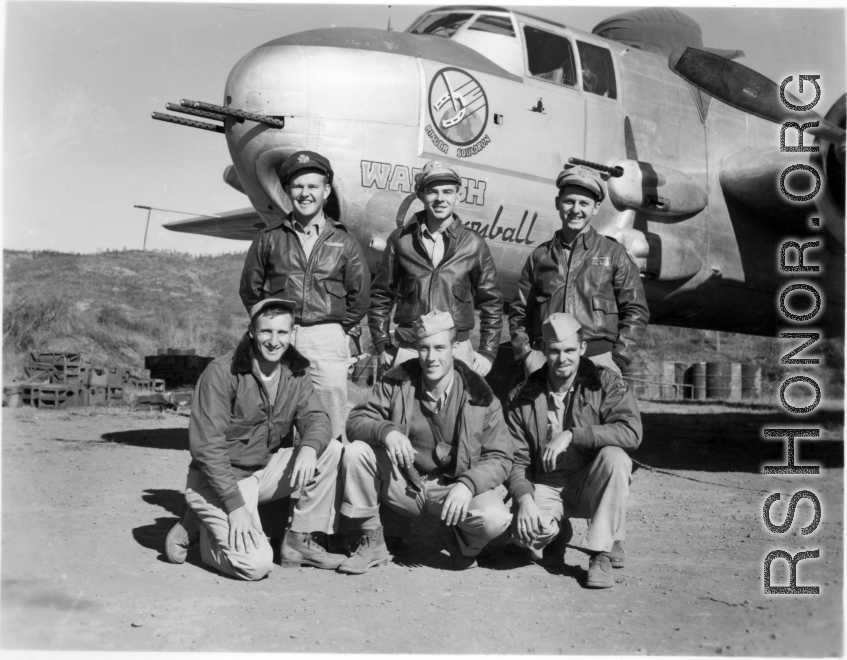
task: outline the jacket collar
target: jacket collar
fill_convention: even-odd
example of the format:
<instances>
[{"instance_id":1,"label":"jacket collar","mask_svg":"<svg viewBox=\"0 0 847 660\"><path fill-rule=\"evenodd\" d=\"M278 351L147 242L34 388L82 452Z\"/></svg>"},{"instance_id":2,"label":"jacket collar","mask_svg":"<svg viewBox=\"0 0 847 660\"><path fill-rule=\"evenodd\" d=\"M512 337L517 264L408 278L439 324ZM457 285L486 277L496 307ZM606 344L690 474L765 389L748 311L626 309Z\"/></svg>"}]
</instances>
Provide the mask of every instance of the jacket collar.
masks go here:
<instances>
[{"instance_id":1,"label":"jacket collar","mask_svg":"<svg viewBox=\"0 0 847 660\"><path fill-rule=\"evenodd\" d=\"M249 333L245 333L241 339L234 353L231 365L231 374L248 374L253 372L253 360L254 354L252 342ZM303 376L310 365L310 361L300 354L293 345L289 345L281 360L282 364L287 367L293 376Z\"/></svg>"},{"instance_id":2,"label":"jacket collar","mask_svg":"<svg viewBox=\"0 0 847 660\"><path fill-rule=\"evenodd\" d=\"M574 244L582 242L582 247L587 250L592 244L597 233L593 226L590 225L576 237ZM559 229L555 234L555 241L561 245L565 242Z\"/></svg>"},{"instance_id":3,"label":"jacket collar","mask_svg":"<svg viewBox=\"0 0 847 660\"><path fill-rule=\"evenodd\" d=\"M270 225L265 229L269 230L284 227L294 232L293 223L293 211ZM325 214L325 221L324 230L325 232L328 226L333 229L339 229L343 231L348 232L346 225Z\"/></svg>"},{"instance_id":4,"label":"jacket collar","mask_svg":"<svg viewBox=\"0 0 847 660\"><path fill-rule=\"evenodd\" d=\"M516 401L533 402L540 396L547 395L547 381L548 367L546 364L530 375L516 395ZM600 373L595 364L588 358L582 356L574 383L574 391L584 389L595 391L601 389Z\"/></svg>"},{"instance_id":5,"label":"jacket collar","mask_svg":"<svg viewBox=\"0 0 847 660\"><path fill-rule=\"evenodd\" d=\"M485 380L457 358L454 362L454 370L461 378L472 405L488 407L493 402L494 396L493 392ZM406 382L410 382L414 385L418 384L421 373L421 367L417 357L390 368L384 375L384 378L396 384L400 385Z\"/></svg>"},{"instance_id":6,"label":"jacket collar","mask_svg":"<svg viewBox=\"0 0 847 660\"><path fill-rule=\"evenodd\" d=\"M403 227L403 233L415 232L419 231L421 227L425 226L426 214L426 210L415 213L411 221ZM453 238L457 238L460 232L465 229L458 214L453 213L453 220L449 226L445 229L445 233L449 234Z\"/></svg>"}]
</instances>

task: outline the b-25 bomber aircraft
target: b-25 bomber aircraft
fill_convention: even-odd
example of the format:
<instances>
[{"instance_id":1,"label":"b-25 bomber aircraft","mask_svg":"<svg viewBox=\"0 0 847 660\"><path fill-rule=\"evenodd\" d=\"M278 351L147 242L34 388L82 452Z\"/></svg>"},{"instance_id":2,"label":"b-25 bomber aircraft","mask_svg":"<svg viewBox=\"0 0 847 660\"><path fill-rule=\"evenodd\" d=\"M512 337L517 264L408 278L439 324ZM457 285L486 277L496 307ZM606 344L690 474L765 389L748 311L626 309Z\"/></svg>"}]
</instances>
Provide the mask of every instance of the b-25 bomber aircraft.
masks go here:
<instances>
[{"instance_id":1,"label":"b-25 bomber aircraft","mask_svg":"<svg viewBox=\"0 0 847 660\"><path fill-rule=\"evenodd\" d=\"M456 168L464 178L457 211L465 224L488 240L506 300L510 300L528 253L561 227L555 206L555 176L571 158L590 162L604 172L609 198L593 221L594 228L626 245L641 270L653 323L774 336L780 326L777 296L788 280L777 269L780 245L789 238L822 241L822 247L805 252L806 264L822 264L825 275L814 283L825 295L828 336L841 333L844 320L844 96L829 110L814 138L819 153L780 153L780 124L793 117L777 116L779 86L732 60L744 53L703 48L699 25L673 8L633 11L602 21L590 34L517 11L475 6L428 10L405 32L344 28L317 29L287 36L254 48L237 63L227 79L222 106L188 100L167 107L192 119L154 113L155 118L225 134L233 163L224 173L225 182L247 195L253 207L212 217L197 217L164 225L170 230L249 240L260 228L279 221L292 207L277 178L278 168L291 153L306 148L329 157L336 173L327 211L355 233L374 272L389 234L422 207L413 194L414 176L427 160L438 159ZM791 164L812 162L822 177L822 189L813 203L792 203L779 189L780 173ZM807 193L811 188L799 173L785 183ZM801 124L815 114L808 111L795 119ZM812 229L811 217L820 217L820 229ZM789 145L798 132L787 131Z\"/></svg>"}]
</instances>

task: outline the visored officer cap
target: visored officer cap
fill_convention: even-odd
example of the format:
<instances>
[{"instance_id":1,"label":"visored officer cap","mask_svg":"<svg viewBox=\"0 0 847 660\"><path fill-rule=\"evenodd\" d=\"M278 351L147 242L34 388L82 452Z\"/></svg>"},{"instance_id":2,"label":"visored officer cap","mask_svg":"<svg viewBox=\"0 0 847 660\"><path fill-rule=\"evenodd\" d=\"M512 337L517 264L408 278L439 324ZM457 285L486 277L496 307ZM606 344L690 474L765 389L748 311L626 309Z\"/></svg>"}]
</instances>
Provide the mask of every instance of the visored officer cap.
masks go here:
<instances>
[{"instance_id":1,"label":"visored officer cap","mask_svg":"<svg viewBox=\"0 0 847 660\"><path fill-rule=\"evenodd\" d=\"M559 174L556 180L556 186L560 191L566 186L576 186L584 188L590 191L601 203L605 197L605 194L601 178L597 172L587 167L581 166L566 165L562 172Z\"/></svg>"},{"instance_id":2,"label":"visored officer cap","mask_svg":"<svg viewBox=\"0 0 847 660\"><path fill-rule=\"evenodd\" d=\"M424 166L422 171L416 175L416 192L421 192L429 185L436 182L445 183L453 183L460 187L462 186L461 178L456 171L439 161L429 161Z\"/></svg>"},{"instance_id":3,"label":"visored officer cap","mask_svg":"<svg viewBox=\"0 0 847 660\"><path fill-rule=\"evenodd\" d=\"M287 185L290 179L296 172L307 169L312 169L317 170L325 174L328 180L331 185L334 174L328 159L318 153L310 151L298 151L287 158L283 163L279 172L279 177L283 186Z\"/></svg>"}]
</instances>

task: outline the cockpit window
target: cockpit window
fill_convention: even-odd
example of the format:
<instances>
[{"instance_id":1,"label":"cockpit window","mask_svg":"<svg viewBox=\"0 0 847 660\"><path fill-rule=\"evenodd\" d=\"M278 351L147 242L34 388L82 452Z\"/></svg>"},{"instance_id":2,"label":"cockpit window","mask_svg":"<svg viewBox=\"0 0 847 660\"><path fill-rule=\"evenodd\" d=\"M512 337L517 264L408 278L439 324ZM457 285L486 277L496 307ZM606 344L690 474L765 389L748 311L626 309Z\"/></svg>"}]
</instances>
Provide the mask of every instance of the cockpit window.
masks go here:
<instances>
[{"instance_id":1,"label":"cockpit window","mask_svg":"<svg viewBox=\"0 0 847 660\"><path fill-rule=\"evenodd\" d=\"M610 53L607 49L583 42L577 41L577 45L582 67L583 90L588 92L612 99L616 99L616 84L613 64Z\"/></svg>"},{"instance_id":2,"label":"cockpit window","mask_svg":"<svg viewBox=\"0 0 847 660\"><path fill-rule=\"evenodd\" d=\"M420 34L445 37L449 38L472 17L472 13L438 13L425 16L411 31L412 34Z\"/></svg>"},{"instance_id":3,"label":"cockpit window","mask_svg":"<svg viewBox=\"0 0 847 660\"><path fill-rule=\"evenodd\" d=\"M506 16L488 15L481 15L468 29L474 31L480 31L492 33L505 36L516 37L510 17Z\"/></svg>"},{"instance_id":4,"label":"cockpit window","mask_svg":"<svg viewBox=\"0 0 847 660\"><path fill-rule=\"evenodd\" d=\"M573 52L569 40L564 37L528 26L524 26L524 32L527 50L528 73L532 77L562 85L575 86L577 81L575 70Z\"/></svg>"}]
</instances>

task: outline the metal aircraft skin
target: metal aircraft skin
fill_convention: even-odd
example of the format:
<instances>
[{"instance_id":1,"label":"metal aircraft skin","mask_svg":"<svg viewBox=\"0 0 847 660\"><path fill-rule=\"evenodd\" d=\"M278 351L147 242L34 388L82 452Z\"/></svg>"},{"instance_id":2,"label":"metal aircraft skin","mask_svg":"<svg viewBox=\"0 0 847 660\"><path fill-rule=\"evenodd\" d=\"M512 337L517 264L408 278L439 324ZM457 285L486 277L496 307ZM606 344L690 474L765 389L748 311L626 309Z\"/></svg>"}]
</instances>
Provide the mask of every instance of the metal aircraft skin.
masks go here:
<instances>
[{"instance_id":1,"label":"metal aircraft skin","mask_svg":"<svg viewBox=\"0 0 847 660\"><path fill-rule=\"evenodd\" d=\"M819 140L822 154L780 153L780 125L754 117L701 93L669 68L667 47L642 49L509 10L478 7L455 7L430 10L403 33L370 29L328 28L293 34L255 48L236 64L226 82L223 106L284 120L283 128L227 117L223 121L233 166L226 169L224 180L247 195L253 208L234 212L229 219L194 218L165 225L167 229L249 240L263 226L278 222L291 207L275 172L286 157L300 149L316 151L329 158L336 173L329 210L355 234L373 271L377 267L389 233L423 206L413 195L414 176L426 161L438 159L457 169L465 182L456 210L464 224L485 236L497 266L505 299L510 300L527 255L562 226L555 205L555 176L572 157L623 169L623 176L606 178L609 195L591 225L627 246L640 267L651 313L651 323L774 336L781 327L777 295L787 284L802 281L777 269L782 242L821 240L822 247L805 251L805 262L826 271L805 280L823 292L828 336L842 333L844 298L843 199L825 177L843 177L843 168ZM812 205L789 202L779 190L779 173L789 165L808 162L815 157L825 182L818 200L825 216ZM844 100L827 117L844 128ZM820 217L821 229L812 229L810 217ZM800 174L793 185L809 188ZM785 138L796 145L796 131ZM797 260L789 249L788 265Z\"/></svg>"}]
</instances>

